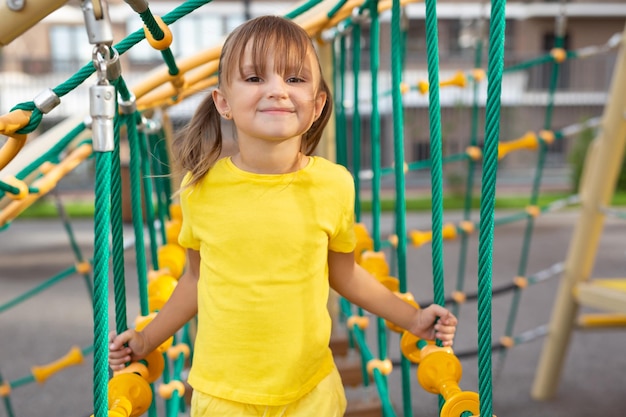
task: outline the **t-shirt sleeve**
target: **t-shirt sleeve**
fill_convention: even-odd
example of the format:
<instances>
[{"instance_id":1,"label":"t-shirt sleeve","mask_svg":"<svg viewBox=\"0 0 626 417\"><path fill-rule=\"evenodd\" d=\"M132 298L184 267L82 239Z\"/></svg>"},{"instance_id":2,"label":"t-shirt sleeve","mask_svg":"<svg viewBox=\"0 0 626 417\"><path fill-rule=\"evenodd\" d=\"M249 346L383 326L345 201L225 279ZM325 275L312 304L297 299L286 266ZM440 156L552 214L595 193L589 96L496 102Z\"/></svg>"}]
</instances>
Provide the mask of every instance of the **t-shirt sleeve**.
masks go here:
<instances>
[{"instance_id":1,"label":"t-shirt sleeve","mask_svg":"<svg viewBox=\"0 0 626 417\"><path fill-rule=\"evenodd\" d=\"M354 204L355 198L354 181L351 175L345 168L341 167L342 174L336 191L338 196L344 196L339 201L339 218L335 233L331 236L329 244L329 250L345 253L354 251L356 246L356 238L354 230Z\"/></svg>"},{"instance_id":2,"label":"t-shirt sleeve","mask_svg":"<svg viewBox=\"0 0 626 417\"><path fill-rule=\"evenodd\" d=\"M180 204L182 212L182 226L178 238L178 242L182 247L195 250L200 250L200 242L196 237L193 231L191 217L192 219L193 213L191 207L192 203L190 202L190 198L193 191L193 186L185 188L186 185L190 178L190 174L187 174L183 179L181 186L183 190L180 194Z\"/></svg>"}]
</instances>

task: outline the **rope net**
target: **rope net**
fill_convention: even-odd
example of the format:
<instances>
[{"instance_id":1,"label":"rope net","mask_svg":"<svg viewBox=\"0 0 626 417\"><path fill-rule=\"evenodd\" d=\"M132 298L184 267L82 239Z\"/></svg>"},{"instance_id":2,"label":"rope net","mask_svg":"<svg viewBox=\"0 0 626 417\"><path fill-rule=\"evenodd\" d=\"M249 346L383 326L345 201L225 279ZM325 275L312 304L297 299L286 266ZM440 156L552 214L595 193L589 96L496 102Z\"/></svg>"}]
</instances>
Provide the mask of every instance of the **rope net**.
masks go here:
<instances>
[{"instance_id":1,"label":"rope net","mask_svg":"<svg viewBox=\"0 0 626 417\"><path fill-rule=\"evenodd\" d=\"M492 1L487 69L483 69L483 36L476 41L475 68L461 70L450 79L440 81L436 1L425 1L428 79L411 86L402 81L407 39L401 20L402 8L408 2L368 0L330 4L312 0L287 13L324 46L332 49L336 105L334 136L337 162L350 168L354 174L356 192L359 197L366 181L372 186L371 225L362 222L363 201L357 199L355 207L358 240L357 261L405 301L420 305L432 302L451 306L457 316L462 303L477 300L478 348L456 353L418 339L376 317L376 353L372 352L366 313L340 299L340 315L360 353L364 386L374 381L384 416L396 416L387 381L394 365L389 359L388 338L399 334L403 416L412 416L411 367L417 365L418 379L426 391L439 395L440 416L492 415L492 354L499 351L500 367L509 348L545 334L545 325L517 335L513 334L521 294L526 287L546 280L562 271L562 262L530 276L526 271L535 218L578 202L577 196L540 205L540 188L547 147L589 126L597 127L597 120L555 131L552 126L553 97L557 87L559 67L565 60L589 56L591 51L565 51L558 33L554 52L505 69L504 64L505 1ZM184 373L187 361L192 354L194 322L187 326L142 363L137 363L111 378L107 364L109 320L108 289L110 271L113 275L115 324L118 333L127 329L125 250L135 247L140 314L130 326L144 327L164 304L184 270L185 251L177 245L181 211L174 201L167 146L172 134L167 109L215 84L220 45L178 60L170 49L172 36L168 26L207 4L207 0L189 0L162 17L153 15L146 3L130 2L146 26L111 47L97 42L93 59L62 84L45 92L42 99L17 104L10 113L0 117L0 133L10 137L0 151L0 167L4 167L18 154L26 138L57 103L95 73L102 91L113 93L113 113L100 112L69 130L53 147L10 178L0 180L0 227L4 228L84 160L95 158L94 258L85 261L72 235L69 219L63 217L78 262L30 291L0 306L0 313L30 298L72 274L81 274L93 298L94 345L74 349L65 357L22 378L6 381L0 376L0 391L9 417L15 416L10 400L11 390L35 381L40 382L68 366L80 363L83 355L94 353L94 416L102 417L113 411L129 416L157 414L157 395L164 399L164 413L172 417L186 410ZM500 99L503 74L545 64L552 69L545 119L542 127L517 139L499 142ZM537 152L537 165L527 209L495 219L495 197L498 161L519 149ZM473 96L470 141L464 153L442 155L440 88L471 88ZM405 162L403 95L413 89L429 96L430 159ZM508 284L493 288L492 272L494 227L514 222L526 222L525 232L516 277ZM431 230L412 230L406 222L406 173L430 168L432 201ZM162 54L164 65L131 89L126 84L117 58L145 38ZM430 243L432 252L433 300L416 302L408 288L407 255ZM370 170L361 170L361 149L365 136L361 130L361 83L362 26L369 25L371 97L368 108L371 124ZM463 215L459 222L444 222L443 166L454 163L467 166ZM132 243L124 242L121 205L120 142L124 136L130 146L130 185L133 230ZM391 94L393 125L393 167L381 166L379 98ZM379 86L380 13L391 10L391 86ZM513 292L506 328L499 342L492 343L491 301L494 296ZM444 288L444 241L459 240L459 258L456 285L448 297ZM382 178L393 177L395 206L393 234L382 238ZM479 230L478 287L474 293L465 290L466 263L471 234ZM461 367L458 357L479 356L478 393L462 391L459 386ZM487 81L483 147L478 146L479 85ZM482 165L480 221L471 220L475 199L474 173ZM355 97L344 96L349 81Z\"/></svg>"}]
</instances>

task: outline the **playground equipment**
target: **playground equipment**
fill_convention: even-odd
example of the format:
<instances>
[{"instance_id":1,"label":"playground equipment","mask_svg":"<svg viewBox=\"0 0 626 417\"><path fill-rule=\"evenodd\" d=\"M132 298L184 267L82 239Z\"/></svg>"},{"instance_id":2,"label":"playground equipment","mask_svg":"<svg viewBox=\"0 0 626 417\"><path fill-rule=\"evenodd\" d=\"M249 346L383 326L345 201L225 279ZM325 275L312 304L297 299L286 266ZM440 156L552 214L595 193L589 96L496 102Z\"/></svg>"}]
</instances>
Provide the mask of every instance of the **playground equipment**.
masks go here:
<instances>
[{"instance_id":1,"label":"playground equipment","mask_svg":"<svg viewBox=\"0 0 626 417\"><path fill-rule=\"evenodd\" d=\"M152 271L147 271L148 260L139 249L137 263L141 303L137 327L144 325L167 298L184 267L184 255L175 244L178 211L172 203L169 181L143 181L143 197L148 202L157 194L156 208L148 203L145 223L141 208L141 178L164 174L162 165L147 160L146 143L163 143L168 119L144 119L142 112L164 109L215 83L219 46L182 60L175 60L169 48L171 34L166 26L207 2L189 1L161 19L151 14L146 2L128 2L146 23L146 30L136 32L113 47L106 31L95 30L107 22L93 21L94 64L85 65L66 85L54 88L32 103L23 103L0 121L1 132L12 137L0 153L5 165L20 153L25 137L61 97L96 71L97 84L92 87L91 144L77 145L81 159L93 155L96 160L96 252L94 256L94 349L94 415L138 415L155 412L151 385L162 378L157 394L167 400L167 415L176 415L184 406L181 401L186 389L181 380L183 364L190 354L188 330L146 359L146 364L137 363L110 379L106 369L108 321L107 288L109 259L113 257L117 331L127 329L123 283L123 249L119 221L118 148L119 126L126 126L131 147L131 190L136 248L144 248L144 224L148 224ZM403 335L402 379L406 385L410 380L410 361L418 364L418 381L427 391L440 395L445 401L440 415L491 415L491 328L490 305L492 294L500 289L490 288L493 226L523 219L531 226L538 215L565 206L576 199L541 207L537 205L538 186L534 189L530 204L523 213L496 220L493 214L497 160L520 149L543 151L551 143L577 130L552 131L548 119L543 129L500 144L498 128L499 92L502 73L501 63L504 2L494 2L491 19L493 27L489 67L488 131L482 152L474 141L463 154L444 158L441 149L441 128L438 116L438 89L481 83L485 72L477 68L469 78L461 72L449 80L438 81L435 2L427 1L429 80L418 85L420 92L429 94L431 110L431 160L407 164L403 154L402 107L401 50L393 49L393 78L391 90L395 118L395 166L385 169L380 166L380 149L372 142L372 170L369 174L374 188L374 215L371 234L363 224L356 225L359 242L358 261L408 302L415 302L407 291L406 257L409 240L415 247L431 243L433 248L434 294L436 303L457 305L474 297L479 300L479 358L481 373L479 394L460 391L460 363L453 353ZM378 12L391 7L393 27L399 30L400 2L389 2L322 4L308 3L289 14L321 42L341 24L351 25L352 33L338 31L334 36L353 36L355 54L359 53L359 19L371 19L372 50L377 51ZM479 225L469 220L468 214L458 224L443 223L441 171L443 162L466 161L470 172L481 158L483 162L483 203ZM451 299L444 296L442 263L444 239L465 241L476 229L480 229L480 282L477 294L467 294L460 283ZM377 358L370 351L364 333L370 321L342 299L341 310L358 345L367 373L376 383L384 415L395 415L386 386L392 369L382 341ZM430 168L433 179L433 208L432 231L408 231L403 210L405 200L403 178L407 170ZM162 55L167 67L159 68L132 89L125 85L116 55L124 53L145 36ZM25 201L34 201L52 188L75 164L69 156L48 180L42 171L34 175L40 178L25 186L27 177L40 168L18 173L15 180L3 181L3 193ZM380 176L395 175L398 213L395 233L386 242L380 234ZM527 277L523 260L517 278L505 289L518 294L528 285L560 272L559 268ZM2 212L3 226L7 226L28 204L9 204ZM498 347L509 347L528 339L525 335L514 336L510 327ZM345 137L345 108L338 106L335 137ZM336 140L336 160L347 165L347 148L344 142ZM345 71L337 71L334 77L337 103L343 102L340 92ZM372 92L379 91L376 74L378 55L371 58ZM556 68L569 55L560 50L549 55ZM81 122L62 143L69 143L88 126ZM412 414L410 396L404 398L403 409L405 417ZM17 384L1 384L4 399ZM393 268L388 264L383 249L392 250ZM159 147L159 161L167 161L167 151ZM378 120L376 101L372 103L372 121ZM113 251L109 252L109 226L113 231ZM372 136L380 135L380 126L373 122ZM354 157L357 186L362 178ZM581 299L590 296L581 285ZM358 120L359 109L355 106L352 118ZM358 140L352 146L358 156ZM119 114L114 98L119 95ZM510 313L515 316L516 302ZM50 367L56 372L63 366ZM175 364L171 373L169 360Z\"/></svg>"}]
</instances>

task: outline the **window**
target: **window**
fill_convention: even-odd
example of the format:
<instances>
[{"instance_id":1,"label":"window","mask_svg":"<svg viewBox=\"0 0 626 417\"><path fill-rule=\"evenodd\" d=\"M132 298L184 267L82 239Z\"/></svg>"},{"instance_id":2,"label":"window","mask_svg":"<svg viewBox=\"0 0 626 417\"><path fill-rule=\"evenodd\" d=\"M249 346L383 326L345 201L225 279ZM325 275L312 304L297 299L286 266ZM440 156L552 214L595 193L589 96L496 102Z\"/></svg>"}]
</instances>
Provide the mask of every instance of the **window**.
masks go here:
<instances>
[{"instance_id":1,"label":"window","mask_svg":"<svg viewBox=\"0 0 626 417\"><path fill-rule=\"evenodd\" d=\"M50 47L52 63L52 70L55 72L73 72L92 60L93 45L89 43L86 30L84 26L52 26L50 29Z\"/></svg>"}]
</instances>

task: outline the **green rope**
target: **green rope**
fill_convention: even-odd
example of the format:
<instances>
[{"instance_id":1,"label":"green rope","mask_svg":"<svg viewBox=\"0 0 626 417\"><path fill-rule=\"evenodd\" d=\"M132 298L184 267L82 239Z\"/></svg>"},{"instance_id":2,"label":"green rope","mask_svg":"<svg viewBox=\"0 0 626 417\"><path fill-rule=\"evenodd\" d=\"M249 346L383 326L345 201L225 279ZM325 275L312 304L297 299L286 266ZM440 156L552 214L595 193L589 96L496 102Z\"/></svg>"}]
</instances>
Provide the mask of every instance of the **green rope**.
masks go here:
<instances>
[{"instance_id":1,"label":"green rope","mask_svg":"<svg viewBox=\"0 0 626 417\"><path fill-rule=\"evenodd\" d=\"M381 204L380 200L381 180L380 169L381 159L380 132L381 134L379 109L377 100L373 100L372 104L370 122L371 120L371 133L370 137L371 145L371 162L373 175L372 182L372 229L373 247L374 251L379 251L381 237L380 222ZM370 59L371 89L373 98L378 90L378 78L380 62L379 52L380 46L380 23L378 17L378 0L371 0L369 9L371 21L370 28L370 45L371 55Z\"/></svg>"},{"instance_id":2,"label":"green rope","mask_svg":"<svg viewBox=\"0 0 626 417\"><path fill-rule=\"evenodd\" d=\"M128 329L126 303L127 305L126 292L125 273L123 224L122 223L122 188L120 158L120 125L122 122L120 117L117 114L114 120L114 141L115 147L112 158L111 197L111 217L113 269L115 313L116 332L119 334Z\"/></svg>"},{"instance_id":3,"label":"green rope","mask_svg":"<svg viewBox=\"0 0 626 417\"><path fill-rule=\"evenodd\" d=\"M142 135L138 134L136 124L140 117L136 114L125 115L124 122L127 127L130 158L129 165L129 174L131 205L132 221L135 239L135 248L137 259L137 269L139 288L140 309L141 315L145 316L149 314L149 309L147 289L147 271L146 266L147 262L145 253L143 211L142 207L141 190L141 179L142 175L141 168L142 152L140 142L146 138ZM148 200L145 205L150 205Z\"/></svg>"},{"instance_id":4,"label":"green rope","mask_svg":"<svg viewBox=\"0 0 626 417\"><path fill-rule=\"evenodd\" d=\"M488 92L486 110L485 143L484 150L481 199L479 249L478 315L479 377L480 415L487 416L492 416L492 398L491 336L492 318L491 306L494 216L494 209L498 160L499 128L501 92L502 83L505 29L505 0L494 0L492 4L490 23L488 76Z\"/></svg>"},{"instance_id":5,"label":"green rope","mask_svg":"<svg viewBox=\"0 0 626 417\"><path fill-rule=\"evenodd\" d=\"M108 413L108 313L109 240L110 215L111 211L110 205L111 201L110 196L111 161L112 157L110 152L97 152L96 157L96 167L94 231L95 240L94 255L94 360L93 369L94 375L93 379L94 383L93 390L95 417L106 417Z\"/></svg>"},{"instance_id":6,"label":"green rope","mask_svg":"<svg viewBox=\"0 0 626 417\"><path fill-rule=\"evenodd\" d=\"M403 54L404 41L400 32L401 20L400 0L393 0L392 5L391 35L392 91L393 124L394 134L395 188L396 195L395 212L395 229L398 242L395 253L399 284L400 293L407 293L407 231L405 209L406 201L405 192L406 186L404 172L404 119L402 97L400 86L402 80ZM410 362L402 356L402 376L403 408L404 416L412 417Z\"/></svg>"},{"instance_id":7,"label":"green rope","mask_svg":"<svg viewBox=\"0 0 626 417\"><path fill-rule=\"evenodd\" d=\"M361 27L358 23L353 26L351 34L352 46L352 62L353 84L353 98L352 133L352 141L353 153L352 158L355 186L355 194L358 198L355 198L355 220L360 223L361 217L361 199L359 198L361 190L361 183L359 174L361 167L361 127L359 97L359 79L361 55L360 51L361 35Z\"/></svg>"},{"instance_id":8,"label":"green rope","mask_svg":"<svg viewBox=\"0 0 626 417\"><path fill-rule=\"evenodd\" d=\"M432 247L433 289L435 303L442 305L445 298L444 287L443 242L442 230L443 226L443 203L441 123L439 93L439 61L436 4L436 0L426 0L426 34L429 88L429 116L430 138L431 179L432 197Z\"/></svg>"}]
</instances>

